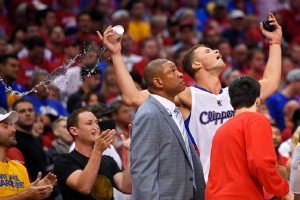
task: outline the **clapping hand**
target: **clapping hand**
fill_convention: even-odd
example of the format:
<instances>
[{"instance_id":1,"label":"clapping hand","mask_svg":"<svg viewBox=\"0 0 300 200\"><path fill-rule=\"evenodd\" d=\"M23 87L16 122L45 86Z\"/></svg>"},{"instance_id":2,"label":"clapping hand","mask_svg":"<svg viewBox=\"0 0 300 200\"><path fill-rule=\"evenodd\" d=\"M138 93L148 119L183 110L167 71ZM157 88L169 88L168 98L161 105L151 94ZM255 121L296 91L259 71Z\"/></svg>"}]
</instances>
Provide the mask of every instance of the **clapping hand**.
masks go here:
<instances>
[{"instance_id":1,"label":"clapping hand","mask_svg":"<svg viewBox=\"0 0 300 200\"><path fill-rule=\"evenodd\" d=\"M132 125L130 123L128 126L128 131L129 135L128 138L123 134L121 134L121 138L123 146L128 150L130 149L130 145L131 141L130 134Z\"/></svg>"}]
</instances>

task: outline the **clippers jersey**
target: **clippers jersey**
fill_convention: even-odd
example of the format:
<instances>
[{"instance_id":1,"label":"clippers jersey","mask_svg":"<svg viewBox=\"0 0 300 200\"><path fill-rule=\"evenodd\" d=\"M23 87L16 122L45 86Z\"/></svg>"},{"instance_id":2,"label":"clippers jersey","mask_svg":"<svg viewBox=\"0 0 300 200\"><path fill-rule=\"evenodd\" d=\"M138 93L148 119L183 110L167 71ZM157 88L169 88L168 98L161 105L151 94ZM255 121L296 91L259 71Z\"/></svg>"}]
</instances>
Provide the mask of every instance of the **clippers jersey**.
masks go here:
<instances>
[{"instance_id":1,"label":"clippers jersey","mask_svg":"<svg viewBox=\"0 0 300 200\"><path fill-rule=\"evenodd\" d=\"M223 124L229 119L234 116L234 110L230 103L230 99L228 91L228 87L221 90L219 94L215 95L208 91L204 89L197 86L192 86L188 88L190 88L192 97L192 105L191 112L188 118L186 119L185 124L192 142L198 153L198 156L200 153L200 160L202 164L205 180L207 182L210 166L210 157L212 142L214 136L218 128Z\"/></svg>"}]
</instances>

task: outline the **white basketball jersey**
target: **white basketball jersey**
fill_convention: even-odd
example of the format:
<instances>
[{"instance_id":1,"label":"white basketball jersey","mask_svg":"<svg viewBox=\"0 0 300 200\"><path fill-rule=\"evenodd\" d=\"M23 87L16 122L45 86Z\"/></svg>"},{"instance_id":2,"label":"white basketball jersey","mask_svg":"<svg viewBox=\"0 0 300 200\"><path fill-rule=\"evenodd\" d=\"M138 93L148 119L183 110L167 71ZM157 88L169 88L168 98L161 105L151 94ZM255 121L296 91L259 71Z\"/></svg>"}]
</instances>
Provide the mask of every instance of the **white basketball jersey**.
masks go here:
<instances>
[{"instance_id":1,"label":"white basketball jersey","mask_svg":"<svg viewBox=\"0 0 300 200\"><path fill-rule=\"evenodd\" d=\"M207 182L210 166L210 155L211 151L212 141L217 129L229 119L234 116L234 110L230 103L230 99L228 91L228 88L223 88L217 96L208 91L204 89L197 86L190 86L192 97L192 106L190 115L186 121L186 125L191 139L196 148L200 154L200 160L202 164L204 173L205 181Z\"/></svg>"}]
</instances>

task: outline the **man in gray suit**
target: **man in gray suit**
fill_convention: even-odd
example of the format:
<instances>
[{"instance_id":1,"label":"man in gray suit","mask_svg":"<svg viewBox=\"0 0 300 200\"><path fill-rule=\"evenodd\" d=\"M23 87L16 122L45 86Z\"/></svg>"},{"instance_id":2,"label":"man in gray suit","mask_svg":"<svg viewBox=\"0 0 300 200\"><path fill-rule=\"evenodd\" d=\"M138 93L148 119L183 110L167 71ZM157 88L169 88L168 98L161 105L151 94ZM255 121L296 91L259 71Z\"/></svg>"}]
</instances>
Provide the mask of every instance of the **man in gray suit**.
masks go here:
<instances>
[{"instance_id":1,"label":"man in gray suit","mask_svg":"<svg viewBox=\"0 0 300 200\"><path fill-rule=\"evenodd\" d=\"M174 101L174 97L185 89L185 85L182 74L177 69L175 64L165 59L158 59L149 63L144 70L144 77L150 93L149 98L139 107L132 125L132 137L130 150L131 160L131 170L133 189L132 187L134 199L143 200L169 199L170 200L182 200L195 199L200 200L204 199L205 183L201 164L185 129L181 114L176 108Z\"/></svg>"}]
</instances>

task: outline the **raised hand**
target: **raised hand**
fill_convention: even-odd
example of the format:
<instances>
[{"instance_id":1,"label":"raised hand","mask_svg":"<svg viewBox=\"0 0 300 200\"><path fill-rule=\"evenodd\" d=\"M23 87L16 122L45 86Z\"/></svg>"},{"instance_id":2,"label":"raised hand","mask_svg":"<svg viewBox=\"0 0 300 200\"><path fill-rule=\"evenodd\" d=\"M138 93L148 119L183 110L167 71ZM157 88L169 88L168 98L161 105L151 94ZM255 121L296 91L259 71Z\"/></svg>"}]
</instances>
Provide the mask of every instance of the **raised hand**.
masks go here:
<instances>
[{"instance_id":1,"label":"raised hand","mask_svg":"<svg viewBox=\"0 0 300 200\"><path fill-rule=\"evenodd\" d=\"M112 26L109 26L104 32L102 37L101 33L98 31L97 30L97 34L100 40L104 42L103 43L107 48L110 51L111 55L119 53L121 53L121 44L122 36L120 37L116 43L111 43L108 39L109 37L113 35L113 33Z\"/></svg>"},{"instance_id":2,"label":"raised hand","mask_svg":"<svg viewBox=\"0 0 300 200\"><path fill-rule=\"evenodd\" d=\"M95 146L93 147L97 150L99 150L103 153L114 140L114 136L116 132L114 129L110 130L111 129L108 129L104 131L99 133L96 137Z\"/></svg>"},{"instance_id":3,"label":"raised hand","mask_svg":"<svg viewBox=\"0 0 300 200\"><path fill-rule=\"evenodd\" d=\"M270 40L279 41L281 41L282 37L282 29L280 25L278 23L275 17L272 13L269 13L269 15L268 20L270 21L270 25L274 25L275 26L275 30L272 32L267 31L263 28L262 21L260 24L260 29L262 32L262 34Z\"/></svg>"},{"instance_id":4,"label":"raised hand","mask_svg":"<svg viewBox=\"0 0 300 200\"><path fill-rule=\"evenodd\" d=\"M128 139L124 134L119 135L121 136L122 143L124 147L128 150L130 149L130 145L131 141L130 134L132 125L130 123L128 126L128 131L129 135Z\"/></svg>"}]
</instances>

